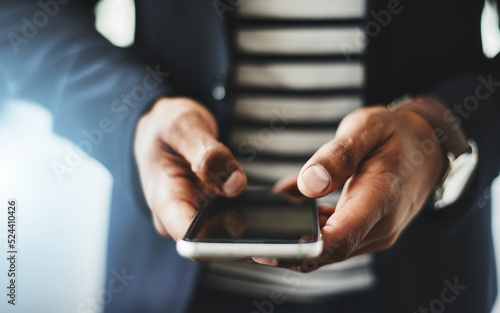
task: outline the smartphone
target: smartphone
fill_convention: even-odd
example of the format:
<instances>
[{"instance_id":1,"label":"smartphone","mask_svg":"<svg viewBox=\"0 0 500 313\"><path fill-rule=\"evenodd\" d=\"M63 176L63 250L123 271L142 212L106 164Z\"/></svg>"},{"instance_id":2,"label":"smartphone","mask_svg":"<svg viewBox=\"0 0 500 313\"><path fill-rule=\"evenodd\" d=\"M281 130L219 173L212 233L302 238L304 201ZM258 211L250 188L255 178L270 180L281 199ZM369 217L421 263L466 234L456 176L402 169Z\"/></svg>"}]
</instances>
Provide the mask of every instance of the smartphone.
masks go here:
<instances>
[{"instance_id":1,"label":"smartphone","mask_svg":"<svg viewBox=\"0 0 500 313\"><path fill-rule=\"evenodd\" d=\"M319 229L318 214L315 199L310 199L300 202L295 202L283 195L260 190L261 191L247 191L235 198L227 198L219 197L208 207L201 210L196 214L184 238L177 242L177 251L182 256L192 258L214 258L226 259L258 257L292 259L308 258L317 256L321 253L323 245Z\"/></svg>"}]
</instances>

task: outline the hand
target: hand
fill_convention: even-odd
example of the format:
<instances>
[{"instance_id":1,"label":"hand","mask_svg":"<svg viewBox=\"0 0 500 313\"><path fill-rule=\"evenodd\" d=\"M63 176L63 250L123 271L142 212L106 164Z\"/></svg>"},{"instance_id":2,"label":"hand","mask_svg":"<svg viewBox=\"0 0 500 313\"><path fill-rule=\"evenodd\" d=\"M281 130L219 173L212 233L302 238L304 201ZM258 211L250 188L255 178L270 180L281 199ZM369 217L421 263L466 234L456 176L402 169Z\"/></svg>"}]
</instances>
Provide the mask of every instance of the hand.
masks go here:
<instances>
[{"instance_id":1,"label":"hand","mask_svg":"<svg viewBox=\"0 0 500 313\"><path fill-rule=\"evenodd\" d=\"M337 262L356 255L378 251L390 247L413 218L417 215L442 174L446 160L441 147L429 123L419 114L409 111L392 112L381 106L361 109L345 117L339 126L335 138L321 147L303 167L296 181L298 190L307 197L318 198L329 194L344 185L337 207L327 205L320 207L320 224L325 248L319 257L309 260L296 261L255 259L260 263L285 267L301 271L310 271L329 263ZM278 183L276 190L293 191L294 181L288 178Z\"/></svg>"},{"instance_id":2,"label":"hand","mask_svg":"<svg viewBox=\"0 0 500 313\"><path fill-rule=\"evenodd\" d=\"M206 206L217 194L232 198L242 192L246 186L246 177L241 167L227 147L217 140L217 127L215 119L205 107L193 100L185 98L162 98L155 103L151 110L140 119L137 125L134 143L134 152L139 172L141 183L146 200L151 210L154 224L157 231L164 236L178 240L184 235L197 210ZM232 231L231 219L225 219L229 233Z\"/></svg>"}]
</instances>

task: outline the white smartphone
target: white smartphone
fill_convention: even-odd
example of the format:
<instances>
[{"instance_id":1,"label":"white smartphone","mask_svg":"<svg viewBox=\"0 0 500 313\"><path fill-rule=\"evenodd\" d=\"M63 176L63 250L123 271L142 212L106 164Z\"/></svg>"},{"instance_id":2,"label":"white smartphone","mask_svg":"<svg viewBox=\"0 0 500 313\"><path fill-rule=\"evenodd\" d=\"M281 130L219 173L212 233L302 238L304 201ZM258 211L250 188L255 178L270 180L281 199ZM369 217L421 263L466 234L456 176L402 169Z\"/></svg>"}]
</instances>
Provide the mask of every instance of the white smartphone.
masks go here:
<instances>
[{"instance_id":1,"label":"white smartphone","mask_svg":"<svg viewBox=\"0 0 500 313\"><path fill-rule=\"evenodd\" d=\"M227 198L219 197L208 207L199 211L193 220L184 238L177 241L177 251L182 256L192 258L230 259L258 257L292 259L298 259L315 257L321 253L323 245L319 229L318 214L315 200L311 199L301 202L295 202L282 195L265 191L246 191L241 196L234 198Z\"/></svg>"}]
</instances>

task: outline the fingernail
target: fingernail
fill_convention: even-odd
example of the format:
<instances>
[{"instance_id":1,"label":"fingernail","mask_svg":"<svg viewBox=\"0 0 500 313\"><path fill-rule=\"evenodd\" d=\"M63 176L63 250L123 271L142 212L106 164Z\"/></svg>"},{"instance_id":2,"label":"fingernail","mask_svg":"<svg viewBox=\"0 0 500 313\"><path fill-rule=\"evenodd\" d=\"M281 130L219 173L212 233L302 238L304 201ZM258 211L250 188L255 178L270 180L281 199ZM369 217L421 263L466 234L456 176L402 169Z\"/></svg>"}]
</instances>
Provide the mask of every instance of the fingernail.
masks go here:
<instances>
[{"instance_id":1,"label":"fingernail","mask_svg":"<svg viewBox=\"0 0 500 313\"><path fill-rule=\"evenodd\" d=\"M240 219L230 214L229 214L224 217L223 224L224 229L227 231L232 238L238 238L242 236L244 231L245 225Z\"/></svg>"},{"instance_id":2,"label":"fingernail","mask_svg":"<svg viewBox=\"0 0 500 313\"><path fill-rule=\"evenodd\" d=\"M223 185L223 189L224 193L228 196L235 196L241 190L244 185L246 180L245 177L241 171L237 170L235 171L234 171Z\"/></svg>"},{"instance_id":3,"label":"fingernail","mask_svg":"<svg viewBox=\"0 0 500 313\"><path fill-rule=\"evenodd\" d=\"M314 192L318 193L322 192L326 190L330 183L330 178L324 169L317 165L313 165L306 170L302 175L303 182Z\"/></svg>"},{"instance_id":4,"label":"fingernail","mask_svg":"<svg viewBox=\"0 0 500 313\"><path fill-rule=\"evenodd\" d=\"M276 266L278 265L278 260L275 258L267 258L257 257L253 257L254 262L265 265Z\"/></svg>"}]
</instances>

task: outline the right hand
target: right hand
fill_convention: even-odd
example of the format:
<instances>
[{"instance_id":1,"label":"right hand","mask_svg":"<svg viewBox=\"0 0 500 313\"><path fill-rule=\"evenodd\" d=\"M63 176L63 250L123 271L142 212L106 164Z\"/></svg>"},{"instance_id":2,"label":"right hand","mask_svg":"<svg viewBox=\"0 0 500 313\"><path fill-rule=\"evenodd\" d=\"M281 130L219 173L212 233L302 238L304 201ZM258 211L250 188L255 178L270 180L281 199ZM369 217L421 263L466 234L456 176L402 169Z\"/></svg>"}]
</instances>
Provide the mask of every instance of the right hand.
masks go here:
<instances>
[{"instance_id":1,"label":"right hand","mask_svg":"<svg viewBox=\"0 0 500 313\"><path fill-rule=\"evenodd\" d=\"M196 101L186 98L161 98L154 105L138 122L134 142L134 152L145 197L152 214L155 227L160 234L177 240L182 238L197 210L206 206L211 199L218 195L233 197L242 192L246 187L247 180L243 170L227 147L217 140L218 131L215 119L207 109ZM238 226L228 223L225 227L231 231L231 227Z\"/></svg>"}]
</instances>

